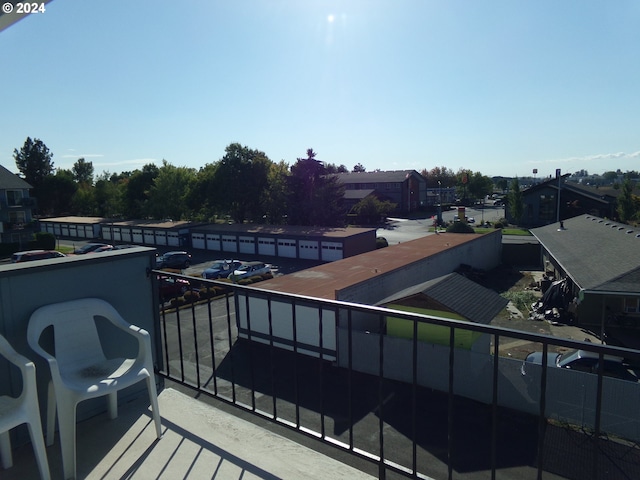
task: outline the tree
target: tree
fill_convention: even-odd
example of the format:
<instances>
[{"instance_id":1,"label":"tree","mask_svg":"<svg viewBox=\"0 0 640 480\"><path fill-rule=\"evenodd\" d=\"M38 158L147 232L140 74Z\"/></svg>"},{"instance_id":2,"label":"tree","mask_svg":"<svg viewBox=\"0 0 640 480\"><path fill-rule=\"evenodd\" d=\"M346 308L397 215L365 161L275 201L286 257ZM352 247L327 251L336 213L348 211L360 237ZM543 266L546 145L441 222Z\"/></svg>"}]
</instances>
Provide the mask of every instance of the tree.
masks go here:
<instances>
[{"instance_id":1,"label":"tree","mask_svg":"<svg viewBox=\"0 0 640 480\"><path fill-rule=\"evenodd\" d=\"M296 163L291 168L291 173L289 177L288 216L288 223L292 225L339 226L344 225L344 212L342 208L342 201L344 189L335 175L327 175L323 163L315 159L316 153L311 149L307 149L307 158L298 158Z\"/></svg>"},{"instance_id":2,"label":"tree","mask_svg":"<svg viewBox=\"0 0 640 480\"><path fill-rule=\"evenodd\" d=\"M421 172L422 176L426 179L427 188L438 188L439 186L443 188L454 187L457 185L457 181L455 173L449 168L443 166L441 167L435 167L428 171L424 168Z\"/></svg>"},{"instance_id":3,"label":"tree","mask_svg":"<svg viewBox=\"0 0 640 480\"><path fill-rule=\"evenodd\" d=\"M265 192L264 209L267 223L272 224L281 224L286 223L288 207L287 203L289 194L288 188L289 184L289 167L286 162L282 161L278 163L272 163L268 175L268 187Z\"/></svg>"},{"instance_id":4,"label":"tree","mask_svg":"<svg viewBox=\"0 0 640 480\"><path fill-rule=\"evenodd\" d=\"M34 189L34 196L38 197L40 188L43 185L44 179L54 173L54 165L52 159L53 155L45 144L41 140L28 137L20 150L14 149L14 158L16 162L16 166L23 176L25 181L31 185Z\"/></svg>"},{"instance_id":5,"label":"tree","mask_svg":"<svg viewBox=\"0 0 640 480\"><path fill-rule=\"evenodd\" d=\"M195 177L196 173L194 169L185 167L176 167L163 160L163 164L160 168L157 176L154 180L149 192L147 210L149 215L155 219L170 219L177 220L188 219L190 215L186 200L192 187L195 182Z\"/></svg>"},{"instance_id":6,"label":"tree","mask_svg":"<svg viewBox=\"0 0 640 480\"><path fill-rule=\"evenodd\" d=\"M93 185L94 168L91 162L86 162L84 158L79 158L74 164L72 170L74 176L74 180L80 184Z\"/></svg>"},{"instance_id":7,"label":"tree","mask_svg":"<svg viewBox=\"0 0 640 480\"><path fill-rule=\"evenodd\" d=\"M622 190L617 199L617 211L620 221L625 223L629 223L637 212L632 192L633 190L633 186L629 177L625 175L625 179L622 185Z\"/></svg>"},{"instance_id":8,"label":"tree","mask_svg":"<svg viewBox=\"0 0 640 480\"><path fill-rule=\"evenodd\" d=\"M518 224L522 217L524 210L523 197L520 188L518 177L515 177L512 181L510 187L509 192L507 196L507 202L509 213L512 219Z\"/></svg>"},{"instance_id":9,"label":"tree","mask_svg":"<svg viewBox=\"0 0 640 480\"><path fill-rule=\"evenodd\" d=\"M373 224L379 222L398 206L390 201L382 201L372 195L369 195L360 201L353 207L352 212L356 214L360 223Z\"/></svg>"},{"instance_id":10,"label":"tree","mask_svg":"<svg viewBox=\"0 0 640 480\"><path fill-rule=\"evenodd\" d=\"M128 219L137 218L143 218L146 216L148 197L151 187L155 179L159 173L159 168L154 164L147 164L143 166L142 171L138 170L134 171L129 178L126 184L123 201L124 215Z\"/></svg>"},{"instance_id":11,"label":"tree","mask_svg":"<svg viewBox=\"0 0 640 480\"><path fill-rule=\"evenodd\" d=\"M236 222L243 223L246 219L261 221L264 214L264 205L265 195L268 185L268 176L271 163L265 153L258 150L250 149L237 143L233 143L226 147L224 157L218 162L214 182L218 204L228 212Z\"/></svg>"},{"instance_id":12,"label":"tree","mask_svg":"<svg viewBox=\"0 0 640 480\"><path fill-rule=\"evenodd\" d=\"M488 177L483 175L479 172L473 173L469 171L468 178L467 190L470 197L476 199L481 199L493 192L493 183L492 179Z\"/></svg>"},{"instance_id":13,"label":"tree","mask_svg":"<svg viewBox=\"0 0 640 480\"><path fill-rule=\"evenodd\" d=\"M351 170L355 173L356 172L362 173L366 171L365 167L360 163L357 163L353 168L353 170Z\"/></svg>"},{"instance_id":14,"label":"tree","mask_svg":"<svg viewBox=\"0 0 640 480\"><path fill-rule=\"evenodd\" d=\"M59 169L55 175L46 176L39 188L38 199L39 210L42 214L47 215L58 216L72 213L72 200L78 188L77 184L74 180L72 170Z\"/></svg>"}]
</instances>

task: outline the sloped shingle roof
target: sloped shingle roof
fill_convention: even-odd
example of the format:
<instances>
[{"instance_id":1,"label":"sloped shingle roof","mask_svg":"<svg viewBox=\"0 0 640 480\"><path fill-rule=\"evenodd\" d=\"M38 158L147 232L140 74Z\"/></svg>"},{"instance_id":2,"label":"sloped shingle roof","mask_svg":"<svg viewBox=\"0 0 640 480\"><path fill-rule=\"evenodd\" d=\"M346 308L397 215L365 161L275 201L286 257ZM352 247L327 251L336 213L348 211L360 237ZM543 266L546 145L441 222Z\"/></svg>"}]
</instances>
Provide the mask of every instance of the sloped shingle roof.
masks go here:
<instances>
[{"instance_id":1,"label":"sloped shingle roof","mask_svg":"<svg viewBox=\"0 0 640 480\"><path fill-rule=\"evenodd\" d=\"M30 189L33 187L24 180L4 167L5 166L0 165L0 189Z\"/></svg>"},{"instance_id":2,"label":"sloped shingle roof","mask_svg":"<svg viewBox=\"0 0 640 480\"><path fill-rule=\"evenodd\" d=\"M476 283L457 273L451 273L414 286L399 292L378 303L387 304L420 293L429 297L469 320L477 323L488 324L507 306L508 300L495 292Z\"/></svg>"},{"instance_id":3,"label":"sloped shingle roof","mask_svg":"<svg viewBox=\"0 0 640 480\"><path fill-rule=\"evenodd\" d=\"M533 234L570 277L579 288L598 292L640 293L640 230L624 224L585 214L563 221L564 229L560 230L557 223L530 230Z\"/></svg>"}]
</instances>

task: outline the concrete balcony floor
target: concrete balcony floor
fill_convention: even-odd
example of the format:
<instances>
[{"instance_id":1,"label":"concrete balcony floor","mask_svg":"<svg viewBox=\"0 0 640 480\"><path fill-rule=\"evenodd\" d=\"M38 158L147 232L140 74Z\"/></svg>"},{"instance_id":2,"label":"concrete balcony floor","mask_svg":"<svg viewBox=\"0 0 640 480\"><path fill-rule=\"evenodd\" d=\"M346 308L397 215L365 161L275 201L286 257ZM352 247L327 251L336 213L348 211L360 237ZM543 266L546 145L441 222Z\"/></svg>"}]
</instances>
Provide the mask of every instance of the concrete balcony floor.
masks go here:
<instances>
[{"instance_id":1,"label":"concrete balcony floor","mask_svg":"<svg viewBox=\"0 0 640 480\"><path fill-rule=\"evenodd\" d=\"M150 411L142 397L119 407L119 417L114 420L108 420L106 413L77 424L77 474L79 479L175 479L179 478L238 479L368 479L375 478L332 457L335 452L331 449L324 454L233 414L172 388L166 388L159 394L159 404L162 421L163 437L157 441ZM14 450L14 466L6 470L0 469L0 480L38 479L39 475L31 445L29 444ZM46 448L52 480L63 479L59 441L57 435L54 445Z\"/></svg>"}]
</instances>

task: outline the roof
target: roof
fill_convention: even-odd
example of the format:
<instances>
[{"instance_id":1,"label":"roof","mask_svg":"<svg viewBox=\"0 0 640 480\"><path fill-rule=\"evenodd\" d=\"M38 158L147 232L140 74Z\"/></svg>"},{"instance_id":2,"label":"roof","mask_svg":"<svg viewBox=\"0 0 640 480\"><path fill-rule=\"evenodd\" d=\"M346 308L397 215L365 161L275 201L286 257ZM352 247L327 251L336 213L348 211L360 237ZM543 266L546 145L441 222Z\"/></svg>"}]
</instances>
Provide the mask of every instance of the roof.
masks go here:
<instances>
[{"instance_id":1,"label":"roof","mask_svg":"<svg viewBox=\"0 0 640 480\"><path fill-rule=\"evenodd\" d=\"M11 172L7 169L4 166L0 165L0 189L29 189L33 188L31 185L17 175Z\"/></svg>"},{"instance_id":2,"label":"roof","mask_svg":"<svg viewBox=\"0 0 640 480\"><path fill-rule=\"evenodd\" d=\"M397 183L406 181L407 175L423 177L416 170L401 170L397 171L385 171L363 172L352 172L336 174L336 176L341 183Z\"/></svg>"},{"instance_id":3,"label":"roof","mask_svg":"<svg viewBox=\"0 0 640 480\"><path fill-rule=\"evenodd\" d=\"M376 191L373 189L349 189L344 191L343 199L351 200L361 200L374 193Z\"/></svg>"},{"instance_id":4,"label":"roof","mask_svg":"<svg viewBox=\"0 0 640 480\"><path fill-rule=\"evenodd\" d=\"M640 230L624 224L585 214L562 221L565 229L560 229L557 223L534 229L531 232L580 289L604 293L627 293L640 294Z\"/></svg>"},{"instance_id":5,"label":"roof","mask_svg":"<svg viewBox=\"0 0 640 480\"><path fill-rule=\"evenodd\" d=\"M566 174L562 176L562 190L569 191L581 196L589 198L594 201L600 202L604 204L608 204L617 196L613 194L612 189L596 188L591 186L581 185L574 182L567 182L566 179L571 174ZM527 196L549 187L557 189L558 185L558 178L553 178L546 181L538 183L522 191L523 195Z\"/></svg>"},{"instance_id":6,"label":"roof","mask_svg":"<svg viewBox=\"0 0 640 480\"><path fill-rule=\"evenodd\" d=\"M375 232L376 228L364 228L352 227L344 228L322 227L309 226L252 224L205 224L198 227L196 231L227 233L245 233L271 235L313 236L318 237L327 237L344 238L349 237L367 232Z\"/></svg>"},{"instance_id":7,"label":"roof","mask_svg":"<svg viewBox=\"0 0 640 480\"><path fill-rule=\"evenodd\" d=\"M396 303L404 298L418 294L422 294L429 297L467 319L477 323L488 324L508 305L508 300L500 295L457 273L451 273L411 287L401 291L383 300L378 304Z\"/></svg>"},{"instance_id":8,"label":"roof","mask_svg":"<svg viewBox=\"0 0 640 480\"><path fill-rule=\"evenodd\" d=\"M431 235L335 261L304 270L273 278L259 283L256 288L268 290L335 300L341 290L396 270L423 259L482 237L482 235L449 233L440 235Z\"/></svg>"}]
</instances>

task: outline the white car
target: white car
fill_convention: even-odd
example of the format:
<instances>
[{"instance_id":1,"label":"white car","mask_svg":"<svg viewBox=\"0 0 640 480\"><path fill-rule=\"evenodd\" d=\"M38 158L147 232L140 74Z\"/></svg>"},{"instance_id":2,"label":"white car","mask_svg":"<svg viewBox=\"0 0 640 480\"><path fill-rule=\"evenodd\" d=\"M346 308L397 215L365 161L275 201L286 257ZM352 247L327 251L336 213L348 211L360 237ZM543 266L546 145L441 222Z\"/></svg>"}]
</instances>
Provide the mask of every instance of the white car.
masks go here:
<instances>
[{"instance_id":1,"label":"white car","mask_svg":"<svg viewBox=\"0 0 640 480\"><path fill-rule=\"evenodd\" d=\"M271 273L271 265L263 262L259 262L246 262L236 270L230 275L234 280L238 280L249 277Z\"/></svg>"}]
</instances>

